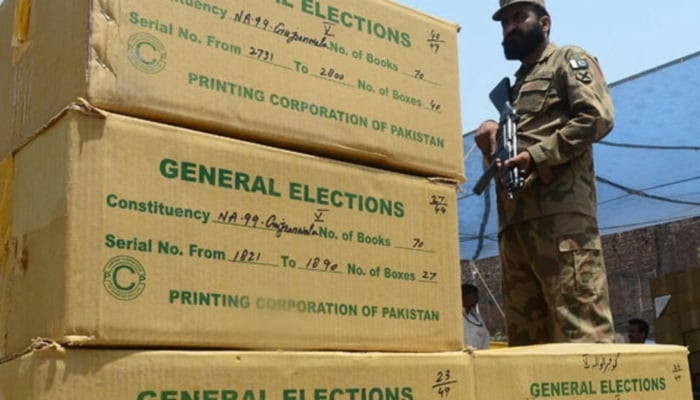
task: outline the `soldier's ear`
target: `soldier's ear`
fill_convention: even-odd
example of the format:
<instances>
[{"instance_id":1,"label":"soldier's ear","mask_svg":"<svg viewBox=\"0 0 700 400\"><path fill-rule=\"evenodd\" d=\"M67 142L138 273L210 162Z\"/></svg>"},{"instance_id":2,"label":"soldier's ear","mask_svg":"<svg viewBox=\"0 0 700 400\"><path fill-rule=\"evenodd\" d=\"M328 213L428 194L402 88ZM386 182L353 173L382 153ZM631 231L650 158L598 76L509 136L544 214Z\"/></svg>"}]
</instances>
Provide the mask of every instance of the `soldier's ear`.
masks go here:
<instances>
[{"instance_id":1,"label":"soldier's ear","mask_svg":"<svg viewBox=\"0 0 700 400\"><path fill-rule=\"evenodd\" d=\"M549 35L551 28L551 19L549 15L545 15L541 17L540 18L540 23L542 26L543 30L547 36Z\"/></svg>"}]
</instances>

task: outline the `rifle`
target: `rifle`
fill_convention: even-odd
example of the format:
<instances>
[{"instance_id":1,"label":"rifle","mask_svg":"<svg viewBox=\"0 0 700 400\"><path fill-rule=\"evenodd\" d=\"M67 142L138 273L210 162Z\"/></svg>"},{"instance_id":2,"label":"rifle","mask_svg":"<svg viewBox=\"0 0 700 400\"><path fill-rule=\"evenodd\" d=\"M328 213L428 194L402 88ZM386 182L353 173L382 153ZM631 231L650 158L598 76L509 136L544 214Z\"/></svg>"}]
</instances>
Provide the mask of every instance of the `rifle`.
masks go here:
<instances>
[{"instance_id":1,"label":"rifle","mask_svg":"<svg viewBox=\"0 0 700 400\"><path fill-rule=\"evenodd\" d=\"M480 195L486 188L491 179L495 176L497 169L496 159L500 159L503 162L517 155L517 125L518 116L515 110L510 103L510 79L507 77L502 79L490 93L489 98L499 112L500 116L497 134L497 149L494 155L493 160L482 176L478 180L473 189L474 194ZM521 168L513 167L508 168L502 168L503 179L509 200L513 198L514 194L524 186L524 172Z\"/></svg>"}]
</instances>

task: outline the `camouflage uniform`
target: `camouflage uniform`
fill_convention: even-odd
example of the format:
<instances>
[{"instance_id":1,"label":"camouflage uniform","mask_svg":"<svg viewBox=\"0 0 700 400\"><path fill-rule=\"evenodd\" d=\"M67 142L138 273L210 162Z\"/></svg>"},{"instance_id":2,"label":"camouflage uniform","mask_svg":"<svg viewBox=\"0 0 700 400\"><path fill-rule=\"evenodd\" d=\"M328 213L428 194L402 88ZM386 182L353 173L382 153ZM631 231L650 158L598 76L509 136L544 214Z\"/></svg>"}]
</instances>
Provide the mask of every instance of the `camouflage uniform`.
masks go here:
<instances>
[{"instance_id":1,"label":"camouflage uniform","mask_svg":"<svg viewBox=\"0 0 700 400\"><path fill-rule=\"evenodd\" d=\"M520 118L518 122L518 151L527 150L531 155L534 167L522 191L509 201L504 190L498 190L499 236L508 337L510 346L549 342L613 342L613 328L606 275L597 220L596 187L592 145L613 129L613 106L605 80L596 60L581 49L572 46L558 47L550 42L536 64L521 67L517 72L511 99Z\"/></svg>"}]
</instances>

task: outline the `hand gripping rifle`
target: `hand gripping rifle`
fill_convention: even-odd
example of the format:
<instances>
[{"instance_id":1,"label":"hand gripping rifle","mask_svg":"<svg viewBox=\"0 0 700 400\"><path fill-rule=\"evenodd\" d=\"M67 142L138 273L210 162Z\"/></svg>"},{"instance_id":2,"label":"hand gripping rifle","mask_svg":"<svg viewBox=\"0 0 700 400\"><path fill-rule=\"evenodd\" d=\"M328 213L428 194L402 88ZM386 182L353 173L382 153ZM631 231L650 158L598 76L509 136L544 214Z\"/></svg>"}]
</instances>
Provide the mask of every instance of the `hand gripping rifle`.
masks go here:
<instances>
[{"instance_id":1,"label":"hand gripping rifle","mask_svg":"<svg viewBox=\"0 0 700 400\"><path fill-rule=\"evenodd\" d=\"M500 159L503 162L517 155L517 125L518 116L515 110L510 103L510 79L507 77L500 81L496 87L490 92L489 97L491 101L499 111L500 117L497 135L497 149L493 157L493 160L482 176L478 180L473 189L474 194L480 195L486 188L491 179L496 175L497 169L496 159ZM524 186L524 171L517 167L502 168L503 180L509 200L513 198L514 194Z\"/></svg>"}]
</instances>

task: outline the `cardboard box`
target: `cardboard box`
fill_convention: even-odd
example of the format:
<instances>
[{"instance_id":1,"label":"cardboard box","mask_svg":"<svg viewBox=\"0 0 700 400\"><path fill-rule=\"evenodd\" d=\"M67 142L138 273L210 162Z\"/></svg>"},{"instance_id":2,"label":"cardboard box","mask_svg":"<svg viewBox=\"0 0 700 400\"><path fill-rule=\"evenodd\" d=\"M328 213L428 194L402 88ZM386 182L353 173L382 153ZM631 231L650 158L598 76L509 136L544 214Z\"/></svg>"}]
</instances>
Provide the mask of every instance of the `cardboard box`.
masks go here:
<instances>
[{"instance_id":1,"label":"cardboard box","mask_svg":"<svg viewBox=\"0 0 700 400\"><path fill-rule=\"evenodd\" d=\"M681 330L685 332L697 329L700 329L700 308L695 309L679 313L680 318L679 318Z\"/></svg>"},{"instance_id":2,"label":"cardboard box","mask_svg":"<svg viewBox=\"0 0 700 400\"><path fill-rule=\"evenodd\" d=\"M545 345L509 348L476 352L474 356L474 365L476 388L476 398L480 400L523 399L549 398L554 399L614 399L657 400L661 399L692 400L692 394L687 351L684 347L667 345L599 344L551 344Z\"/></svg>"},{"instance_id":3,"label":"cardboard box","mask_svg":"<svg viewBox=\"0 0 700 400\"><path fill-rule=\"evenodd\" d=\"M681 292L691 292L695 290L700 282L700 268L691 268L681 271L676 271L650 280L650 292L653 298L659 297L664 295L673 294Z\"/></svg>"},{"instance_id":4,"label":"cardboard box","mask_svg":"<svg viewBox=\"0 0 700 400\"><path fill-rule=\"evenodd\" d=\"M697 290L698 284L700 284L700 268L696 267L691 267L679 273L677 277L678 281L678 291L688 291Z\"/></svg>"},{"instance_id":5,"label":"cardboard box","mask_svg":"<svg viewBox=\"0 0 700 400\"><path fill-rule=\"evenodd\" d=\"M42 400L102 399L119 400L185 399L210 400L347 400L394 399L398 400L450 398L464 400L475 400L473 374L469 358L461 353L403 354L389 353L284 352L182 351L126 351L58 348L48 347L35 350L19 358L0 365L0 399Z\"/></svg>"},{"instance_id":6,"label":"cardboard box","mask_svg":"<svg viewBox=\"0 0 700 400\"><path fill-rule=\"evenodd\" d=\"M12 76L10 75L12 58L9 43L12 33L13 22L12 15L6 11L14 9L15 0L5 0L0 2L0 88L4 101L3 106L0 107L0 117L5 117L0 120L0 148L6 148L10 145L12 137L12 131L10 123L10 114L5 114L11 111L6 102L12 98ZM3 206L3 201L9 202L9 198L5 199L0 195L0 221L6 221L9 217L10 210ZM9 236L10 227L0 223L0 244L4 243ZM3 266L1 262L4 258L3 254L7 253L4 246L0 245L0 270ZM4 182L0 180L0 193L8 191L2 186ZM0 292L5 284L5 282L0 280ZM0 308L0 317L2 314L2 308ZM0 155L0 164L3 162ZM3 218L3 212L6 214Z\"/></svg>"},{"instance_id":7,"label":"cardboard box","mask_svg":"<svg viewBox=\"0 0 700 400\"><path fill-rule=\"evenodd\" d=\"M700 371L700 352L693 352L691 351L688 358L689 358L689 364L692 371Z\"/></svg>"},{"instance_id":8,"label":"cardboard box","mask_svg":"<svg viewBox=\"0 0 700 400\"><path fill-rule=\"evenodd\" d=\"M3 247L9 249L3 269L1 328L5 354L17 353L33 337L47 337L64 344L312 350L323 349L430 352L462 349L462 335L456 189L452 184L287 151L89 109L71 109L4 164L2 199L11 198L12 220L0 222L12 230Z\"/></svg>"},{"instance_id":9,"label":"cardboard box","mask_svg":"<svg viewBox=\"0 0 700 400\"><path fill-rule=\"evenodd\" d=\"M687 312L697 311L700 312L700 288L692 290L672 293L672 294L661 296L655 298L655 311L656 315L661 316Z\"/></svg>"},{"instance_id":10,"label":"cardboard box","mask_svg":"<svg viewBox=\"0 0 700 400\"><path fill-rule=\"evenodd\" d=\"M681 326L681 314L665 314L660 317L654 319L654 339L656 343L684 345L683 332Z\"/></svg>"},{"instance_id":11,"label":"cardboard box","mask_svg":"<svg viewBox=\"0 0 700 400\"><path fill-rule=\"evenodd\" d=\"M684 344L691 352L700 352L700 326L695 329L690 330L683 332L683 336Z\"/></svg>"},{"instance_id":12,"label":"cardboard box","mask_svg":"<svg viewBox=\"0 0 700 400\"><path fill-rule=\"evenodd\" d=\"M473 400L536 398L568 399L658 399L691 400L692 396L686 351L678 346L610 345L549 345L479 351L471 354L456 352L434 353L370 353L300 352L129 350L62 348L54 343L36 342L33 349L16 358L0 363L0 398L31 400L45 399L104 398L117 400L184 399L213 400L285 400L456 399ZM588 388L586 394L579 388Z\"/></svg>"},{"instance_id":13,"label":"cardboard box","mask_svg":"<svg viewBox=\"0 0 700 400\"><path fill-rule=\"evenodd\" d=\"M649 280L650 292L652 298L663 296L678 292L678 286L677 277L678 273L673 273L662 276L655 277Z\"/></svg>"},{"instance_id":14,"label":"cardboard box","mask_svg":"<svg viewBox=\"0 0 700 400\"><path fill-rule=\"evenodd\" d=\"M676 344L688 346L693 350L700 349L700 337L695 332L700 329L700 309L695 309L678 313L666 314L654 320L655 334L655 342L662 343Z\"/></svg>"},{"instance_id":15,"label":"cardboard box","mask_svg":"<svg viewBox=\"0 0 700 400\"><path fill-rule=\"evenodd\" d=\"M0 147L0 158L35 134L59 111L78 98L110 111L340 159L426 176L438 176L464 180L463 153L457 48L458 26L387 0L342 1L338 0L221 1L167 0L78 0L37 2L20 1L15 26L15 38L0 38L2 47L14 42L14 115L0 115L1 121L11 121L16 128L11 147ZM2 21L15 12L12 6L0 8Z\"/></svg>"},{"instance_id":16,"label":"cardboard box","mask_svg":"<svg viewBox=\"0 0 700 400\"><path fill-rule=\"evenodd\" d=\"M16 0L5 0L0 2L0 91L3 97L3 104L0 108L0 143L0 149L6 149L12 146L11 114L12 110L9 106L12 102L13 81L14 77L11 73L13 69L12 66L12 53L10 45L12 36L13 22L13 16L11 12L14 8L14 4Z\"/></svg>"}]
</instances>

